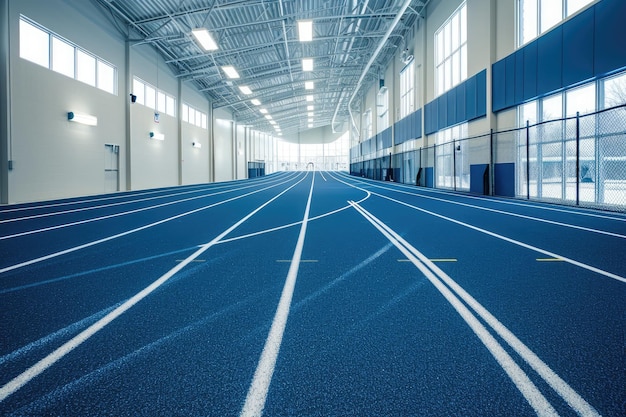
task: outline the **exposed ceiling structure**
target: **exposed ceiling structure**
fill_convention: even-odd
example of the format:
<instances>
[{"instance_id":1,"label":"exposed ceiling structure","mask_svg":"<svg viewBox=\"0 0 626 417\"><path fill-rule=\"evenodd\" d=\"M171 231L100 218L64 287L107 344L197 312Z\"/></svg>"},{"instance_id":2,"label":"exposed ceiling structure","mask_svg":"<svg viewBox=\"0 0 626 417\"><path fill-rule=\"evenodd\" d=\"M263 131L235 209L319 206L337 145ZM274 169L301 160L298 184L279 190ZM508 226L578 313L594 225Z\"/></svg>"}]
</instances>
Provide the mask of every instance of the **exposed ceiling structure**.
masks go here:
<instances>
[{"instance_id":1,"label":"exposed ceiling structure","mask_svg":"<svg viewBox=\"0 0 626 417\"><path fill-rule=\"evenodd\" d=\"M419 16L423 14L428 1L414 0L98 0L92 0L107 13L124 32L133 45L149 43L161 54L173 72L185 82L191 83L210 98L214 108L225 108L233 113L238 123L248 125L259 130L292 137L311 128L331 125L334 130L345 130L350 119L349 108L382 73L399 48L404 47L404 38ZM216 50L205 50L191 33L197 28L206 28L218 46ZM300 41L298 23L302 20L312 20L313 40ZM240 78L229 78L224 66L233 66ZM307 68L302 59L312 59L313 69ZM241 92L240 86L248 86L252 93ZM313 81L313 89L305 89L306 81ZM307 96L313 96L312 101L307 101Z\"/></svg>"}]
</instances>

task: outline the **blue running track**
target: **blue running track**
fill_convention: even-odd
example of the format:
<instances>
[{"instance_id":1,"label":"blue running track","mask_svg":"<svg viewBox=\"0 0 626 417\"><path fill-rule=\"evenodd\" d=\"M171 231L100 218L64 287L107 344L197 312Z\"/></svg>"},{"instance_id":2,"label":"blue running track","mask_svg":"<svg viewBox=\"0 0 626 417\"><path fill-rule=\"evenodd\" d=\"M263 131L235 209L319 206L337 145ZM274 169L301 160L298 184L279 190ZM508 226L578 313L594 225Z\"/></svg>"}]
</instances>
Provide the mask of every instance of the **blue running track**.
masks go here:
<instances>
[{"instance_id":1,"label":"blue running track","mask_svg":"<svg viewBox=\"0 0 626 417\"><path fill-rule=\"evenodd\" d=\"M0 416L626 416L626 215L512 200L480 197L368 180L333 172L289 172L243 181L130 192L0 208Z\"/></svg>"}]
</instances>

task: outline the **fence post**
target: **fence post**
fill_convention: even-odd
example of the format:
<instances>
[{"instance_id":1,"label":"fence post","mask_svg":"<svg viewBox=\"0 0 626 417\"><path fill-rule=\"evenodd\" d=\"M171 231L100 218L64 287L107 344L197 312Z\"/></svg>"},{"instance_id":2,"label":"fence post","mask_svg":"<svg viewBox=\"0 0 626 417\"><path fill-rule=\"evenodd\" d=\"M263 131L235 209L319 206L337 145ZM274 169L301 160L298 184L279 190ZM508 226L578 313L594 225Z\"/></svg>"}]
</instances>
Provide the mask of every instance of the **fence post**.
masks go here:
<instances>
[{"instance_id":1,"label":"fence post","mask_svg":"<svg viewBox=\"0 0 626 417\"><path fill-rule=\"evenodd\" d=\"M530 162L529 141L529 120L527 120L526 125L526 170L527 192L527 198L529 201L530 197Z\"/></svg>"},{"instance_id":2,"label":"fence post","mask_svg":"<svg viewBox=\"0 0 626 417\"><path fill-rule=\"evenodd\" d=\"M453 140L453 188L455 192L456 190L456 140Z\"/></svg>"},{"instance_id":3,"label":"fence post","mask_svg":"<svg viewBox=\"0 0 626 417\"><path fill-rule=\"evenodd\" d=\"M494 154L493 156L494 148L494 136L493 129L494 128L490 129L490 165L489 163L490 186L489 195L493 196L494 194L495 196L495 190L494 171L495 173L494 164Z\"/></svg>"},{"instance_id":4,"label":"fence post","mask_svg":"<svg viewBox=\"0 0 626 417\"><path fill-rule=\"evenodd\" d=\"M576 205L579 206L580 196L580 114L578 111L576 114Z\"/></svg>"},{"instance_id":5,"label":"fence post","mask_svg":"<svg viewBox=\"0 0 626 417\"><path fill-rule=\"evenodd\" d=\"M433 148L433 187L435 190L436 186L437 175L436 172L436 151L437 145L435 144Z\"/></svg>"}]
</instances>

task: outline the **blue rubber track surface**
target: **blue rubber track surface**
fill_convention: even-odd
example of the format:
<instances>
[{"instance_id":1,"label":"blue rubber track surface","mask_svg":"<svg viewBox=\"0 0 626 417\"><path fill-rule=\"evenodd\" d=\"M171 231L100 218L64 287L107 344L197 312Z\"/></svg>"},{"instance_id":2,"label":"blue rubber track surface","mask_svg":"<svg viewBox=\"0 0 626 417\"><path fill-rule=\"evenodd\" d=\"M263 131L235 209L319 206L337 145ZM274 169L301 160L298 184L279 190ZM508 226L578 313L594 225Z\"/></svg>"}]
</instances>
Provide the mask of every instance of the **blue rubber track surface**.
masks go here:
<instances>
[{"instance_id":1,"label":"blue rubber track surface","mask_svg":"<svg viewBox=\"0 0 626 417\"><path fill-rule=\"evenodd\" d=\"M0 416L527 416L626 416L626 215L504 199L488 198L367 180L335 172L284 172L250 180L159 189L0 207Z\"/></svg>"}]
</instances>

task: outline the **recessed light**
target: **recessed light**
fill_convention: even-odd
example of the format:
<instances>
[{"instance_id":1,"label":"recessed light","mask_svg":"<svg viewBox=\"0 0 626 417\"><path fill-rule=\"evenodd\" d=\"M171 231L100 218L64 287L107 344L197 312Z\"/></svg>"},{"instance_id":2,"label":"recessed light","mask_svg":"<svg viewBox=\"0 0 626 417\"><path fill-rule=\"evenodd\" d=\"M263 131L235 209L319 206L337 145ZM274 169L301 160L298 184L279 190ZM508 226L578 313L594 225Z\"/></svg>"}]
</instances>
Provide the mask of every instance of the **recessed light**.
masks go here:
<instances>
[{"instance_id":1,"label":"recessed light","mask_svg":"<svg viewBox=\"0 0 626 417\"><path fill-rule=\"evenodd\" d=\"M207 29L203 28L193 29L192 34L200 44L204 50L209 51L217 50L218 46Z\"/></svg>"},{"instance_id":2,"label":"recessed light","mask_svg":"<svg viewBox=\"0 0 626 417\"><path fill-rule=\"evenodd\" d=\"M313 40L312 39L313 33L312 24L313 24L312 20L300 20L302 21L298 21L298 31L299 39L301 42L305 42Z\"/></svg>"},{"instance_id":3,"label":"recessed light","mask_svg":"<svg viewBox=\"0 0 626 417\"><path fill-rule=\"evenodd\" d=\"M236 79L240 78L239 74L233 66L222 66L222 69L227 76L228 77L232 79Z\"/></svg>"}]
</instances>

